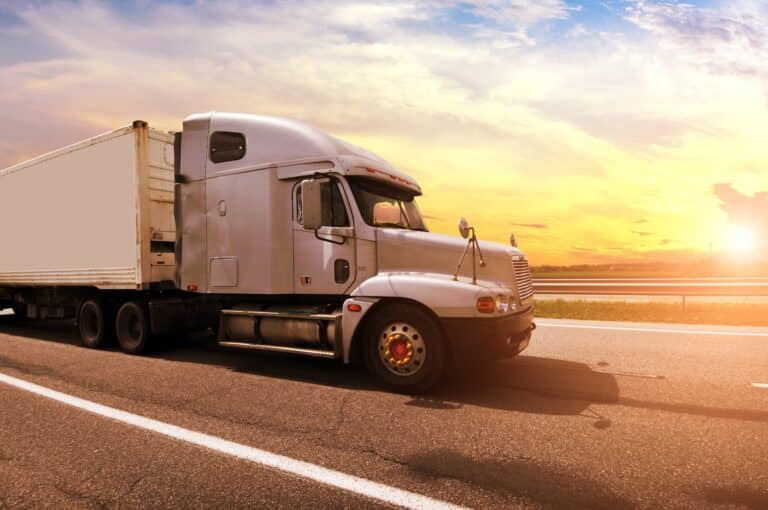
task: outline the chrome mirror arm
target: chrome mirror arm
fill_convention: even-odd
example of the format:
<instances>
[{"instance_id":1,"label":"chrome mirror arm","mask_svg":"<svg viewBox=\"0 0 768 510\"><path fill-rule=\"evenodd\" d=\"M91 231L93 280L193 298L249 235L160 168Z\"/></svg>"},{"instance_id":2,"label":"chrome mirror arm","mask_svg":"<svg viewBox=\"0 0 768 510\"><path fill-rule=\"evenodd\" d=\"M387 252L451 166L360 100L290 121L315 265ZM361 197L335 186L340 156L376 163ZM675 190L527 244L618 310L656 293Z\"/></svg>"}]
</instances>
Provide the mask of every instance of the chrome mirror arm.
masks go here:
<instances>
[{"instance_id":1,"label":"chrome mirror arm","mask_svg":"<svg viewBox=\"0 0 768 510\"><path fill-rule=\"evenodd\" d=\"M468 227L468 230L471 235L468 236L468 242L464 250L454 273L453 278L454 281L458 281L458 274L469 249L472 248L472 269L473 270L472 281L473 285L477 283L477 259L479 258L481 268L486 265L477 239L475 233L474 227Z\"/></svg>"}]
</instances>

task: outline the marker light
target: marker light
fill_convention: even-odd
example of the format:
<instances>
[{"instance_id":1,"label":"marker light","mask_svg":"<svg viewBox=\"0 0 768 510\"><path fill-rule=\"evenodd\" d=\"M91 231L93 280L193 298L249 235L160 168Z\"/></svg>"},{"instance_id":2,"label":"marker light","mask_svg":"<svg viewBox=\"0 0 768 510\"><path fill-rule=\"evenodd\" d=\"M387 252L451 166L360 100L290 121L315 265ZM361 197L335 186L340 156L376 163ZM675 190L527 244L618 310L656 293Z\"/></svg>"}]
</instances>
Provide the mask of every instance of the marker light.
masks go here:
<instances>
[{"instance_id":1,"label":"marker light","mask_svg":"<svg viewBox=\"0 0 768 510\"><path fill-rule=\"evenodd\" d=\"M495 308L497 312L501 313L505 313L509 311L509 296L505 295L497 295L495 301Z\"/></svg>"},{"instance_id":2,"label":"marker light","mask_svg":"<svg viewBox=\"0 0 768 510\"><path fill-rule=\"evenodd\" d=\"M493 313L495 309L495 302L493 297L489 296L485 296L478 298L476 305L477 312L485 313Z\"/></svg>"}]
</instances>

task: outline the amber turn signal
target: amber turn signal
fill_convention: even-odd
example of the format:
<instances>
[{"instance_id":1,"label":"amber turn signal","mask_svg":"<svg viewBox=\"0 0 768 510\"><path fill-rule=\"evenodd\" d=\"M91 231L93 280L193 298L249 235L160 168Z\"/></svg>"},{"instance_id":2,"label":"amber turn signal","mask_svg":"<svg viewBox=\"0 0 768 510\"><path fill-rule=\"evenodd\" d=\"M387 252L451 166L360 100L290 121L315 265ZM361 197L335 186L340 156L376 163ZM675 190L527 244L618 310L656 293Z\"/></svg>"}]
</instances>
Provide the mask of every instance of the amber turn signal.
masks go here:
<instances>
[{"instance_id":1,"label":"amber turn signal","mask_svg":"<svg viewBox=\"0 0 768 510\"><path fill-rule=\"evenodd\" d=\"M477 310L482 313L493 313L495 309L495 301L493 297L487 296L482 297L478 298L476 305Z\"/></svg>"}]
</instances>

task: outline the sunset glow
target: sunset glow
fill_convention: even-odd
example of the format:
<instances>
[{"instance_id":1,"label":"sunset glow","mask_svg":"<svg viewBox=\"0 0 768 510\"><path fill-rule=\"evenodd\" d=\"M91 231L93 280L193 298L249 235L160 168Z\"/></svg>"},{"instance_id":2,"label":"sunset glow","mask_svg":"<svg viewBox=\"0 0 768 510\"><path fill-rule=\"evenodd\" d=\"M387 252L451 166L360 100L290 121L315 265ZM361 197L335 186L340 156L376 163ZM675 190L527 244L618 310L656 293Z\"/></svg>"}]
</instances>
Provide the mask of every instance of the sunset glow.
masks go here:
<instances>
[{"instance_id":1,"label":"sunset glow","mask_svg":"<svg viewBox=\"0 0 768 510\"><path fill-rule=\"evenodd\" d=\"M766 96L768 89L768 7L762 2L591 1L438 1L385 3L340 1L252 3L239 0L207 2L0 2L0 101L4 114L0 129L0 167L141 118L160 128L177 130L188 113L212 110L282 115L303 120L375 152L417 179L425 192L419 204L431 230L455 234L458 217L467 216L481 239L507 243L512 230L534 265L692 260L734 247L757 254L755 234L768 225L768 194ZM731 225L752 225L750 234Z\"/></svg>"},{"instance_id":2,"label":"sunset glow","mask_svg":"<svg viewBox=\"0 0 768 510\"><path fill-rule=\"evenodd\" d=\"M737 254L744 255L753 253L756 247L756 236L754 231L750 228L746 226L733 226L731 228L729 242L729 250Z\"/></svg>"}]
</instances>

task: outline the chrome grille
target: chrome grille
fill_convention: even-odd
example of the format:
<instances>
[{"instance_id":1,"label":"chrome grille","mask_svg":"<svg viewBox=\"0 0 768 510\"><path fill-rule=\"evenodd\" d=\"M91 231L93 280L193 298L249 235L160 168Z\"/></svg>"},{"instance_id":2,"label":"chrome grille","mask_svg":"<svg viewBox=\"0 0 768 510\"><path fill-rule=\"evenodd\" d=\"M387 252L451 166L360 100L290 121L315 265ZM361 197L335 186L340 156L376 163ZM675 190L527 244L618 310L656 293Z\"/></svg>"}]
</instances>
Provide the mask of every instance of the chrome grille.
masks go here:
<instances>
[{"instance_id":1,"label":"chrome grille","mask_svg":"<svg viewBox=\"0 0 768 510\"><path fill-rule=\"evenodd\" d=\"M530 298L534 294L531 271L527 260L523 259L513 260L516 283L520 301Z\"/></svg>"}]
</instances>

